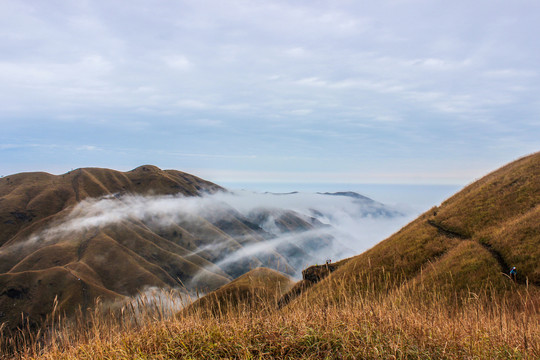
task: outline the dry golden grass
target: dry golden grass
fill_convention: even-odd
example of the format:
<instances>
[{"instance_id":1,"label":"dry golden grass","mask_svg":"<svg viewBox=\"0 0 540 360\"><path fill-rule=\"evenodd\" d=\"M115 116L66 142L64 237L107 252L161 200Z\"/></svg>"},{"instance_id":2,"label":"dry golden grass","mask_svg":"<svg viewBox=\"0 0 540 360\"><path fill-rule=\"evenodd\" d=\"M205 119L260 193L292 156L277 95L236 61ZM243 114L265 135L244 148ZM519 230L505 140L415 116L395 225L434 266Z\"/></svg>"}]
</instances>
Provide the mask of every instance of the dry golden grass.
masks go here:
<instances>
[{"instance_id":1,"label":"dry golden grass","mask_svg":"<svg viewBox=\"0 0 540 360\"><path fill-rule=\"evenodd\" d=\"M205 312L211 312L212 315L219 314L223 314L243 308L247 311L250 309L257 310L262 310L268 307L275 308L278 300L282 296L292 288L294 283L289 277L282 273L268 268L260 267L250 271L218 289L195 301L183 310L183 314L178 314L181 316L198 311L193 307L202 309Z\"/></svg>"},{"instance_id":2,"label":"dry golden grass","mask_svg":"<svg viewBox=\"0 0 540 360\"><path fill-rule=\"evenodd\" d=\"M172 316L176 307L184 301L174 292L164 297L144 296L114 312L106 313L96 310L82 320L82 313L77 321L60 320L47 332L31 336L21 332L18 336L2 337L2 350L9 346L15 347L17 353L11 358L30 359L206 359L230 358L239 359L381 359L534 359L540 357L540 318L538 293L517 286L503 298L488 288L481 292L454 299L432 287L421 292L417 286L402 287L384 294L377 289L379 283L375 282L352 296L349 291L335 290L345 288L335 283L315 300L304 295L283 310L277 310L271 303L256 310L251 306L236 307L236 311L221 313L199 307L193 307L178 317ZM337 297L341 301L329 301L329 297Z\"/></svg>"}]
</instances>

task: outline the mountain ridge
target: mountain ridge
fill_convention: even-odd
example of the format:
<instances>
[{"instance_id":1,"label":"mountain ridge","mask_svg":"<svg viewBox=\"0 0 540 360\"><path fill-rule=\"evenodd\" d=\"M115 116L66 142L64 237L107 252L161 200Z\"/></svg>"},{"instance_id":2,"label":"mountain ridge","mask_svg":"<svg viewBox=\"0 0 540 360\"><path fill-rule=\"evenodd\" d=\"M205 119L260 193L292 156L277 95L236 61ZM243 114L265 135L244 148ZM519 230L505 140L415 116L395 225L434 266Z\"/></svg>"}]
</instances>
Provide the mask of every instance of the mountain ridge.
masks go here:
<instances>
[{"instance_id":1,"label":"mountain ridge","mask_svg":"<svg viewBox=\"0 0 540 360\"><path fill-rule=\"evenodd\" d=\"M208 200L207 194L226 193L224 188L189 174L174 170L162 170L154 166L144 165L127 172L96 168L81 168L62 175L53 175L40 172L16 174L0 179L0 290L0 321L13 328L26 321L38 327L55 306L54 299L58 299L58 311L72 313L79 307L91 308L97 298L112 302L134 295L148 287L168 288L185 287L183 291L210 291L218 288L252 269L264 266L293 275L303 263L297 259L313 258L313 250L333 246L333 238L315 231L320 224L309 221L295 211L273 210L270 217L265 209L256 210L249 219L224 203ZM270 229L264 230L258 220L273 224ZM288 234L303 234L298 244Z\"/></svg>"}]
</instances>

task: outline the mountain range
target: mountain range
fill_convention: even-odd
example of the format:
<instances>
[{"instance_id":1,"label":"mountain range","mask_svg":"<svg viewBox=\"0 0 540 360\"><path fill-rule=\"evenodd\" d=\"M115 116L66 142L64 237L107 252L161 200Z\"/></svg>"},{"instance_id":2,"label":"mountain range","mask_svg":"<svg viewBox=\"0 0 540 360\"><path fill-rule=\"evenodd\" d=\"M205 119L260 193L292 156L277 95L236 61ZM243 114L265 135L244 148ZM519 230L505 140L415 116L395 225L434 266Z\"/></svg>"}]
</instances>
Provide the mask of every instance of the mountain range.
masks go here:
<instances>
[{"instance_id":1,"label":"mountain range","mask_svg":"<svg viewBox=\"0 0 540 360\"><path fill-rule=\"evenodd\" d=\"M449 293L477 293L489 288L496 295L516 286L530 289L532 295L540 288L540 152L513 162L471 184L438 206L432 208L394 234L367 251L328 265L316 265L303 270L303 280L293 286L289 278L297 274L321 254L346 254L345 247L326 230L330 227L324 221L332 216L332 210L310 208L308 214L265 204L241 211L217 195L238 196L220 186L188 174L147 165L127 172L93 168L79 169L57 176L44 173L23 173L0 178L0 321L13 328L25 321L34 326L40 325L54 307L68 314L81 307L83 312L92 307L97 297L105 301L117 301L134 295L148 287L179 288L186 292L197 289L210 294L195 304L220 304L224 296L245 303L252 296L263 298L283 296L279 306L294 306L297 297L308 298L335 292L358 295L368 283L371 291L387 292L391 290L435 287ZM399 212L353 192L317 194L328 198L343 197L357 203L359 216L398 216ZM294 199L298 193L269 195ZM518 274L510 276L509 270L515 266Z\"/></svg>"},{"instance_id":2,"label":"mountain range","mask_svg":"<svg viewBox=\"0 0 540 360\"><path fill-rule=\"evenodd\" d=\"M242 213L216 195L238 196L224 188L189 174L173 170L162 170L149 164L127 172L96 168L77 169L62 175L42 173L22 173L0 178L0 321L13 329L24 321L38 327L53 309L70 314L80 308L84 312L93 306L98 297L105 302L115 302L134 295L148 287L179 288L186 292L215 290L253 269L265 267L293 276L299 273L306 265L320 260L321 255L338 257L351 251L328 232L329 225L318 221L332 215L319 207L306 214L275 206L261 205ZM355 210L358 216L391 216L399 214L377 202L354 193L336 193L323 196L349 196L360 202Z\"/></svg>"}]
</instances>

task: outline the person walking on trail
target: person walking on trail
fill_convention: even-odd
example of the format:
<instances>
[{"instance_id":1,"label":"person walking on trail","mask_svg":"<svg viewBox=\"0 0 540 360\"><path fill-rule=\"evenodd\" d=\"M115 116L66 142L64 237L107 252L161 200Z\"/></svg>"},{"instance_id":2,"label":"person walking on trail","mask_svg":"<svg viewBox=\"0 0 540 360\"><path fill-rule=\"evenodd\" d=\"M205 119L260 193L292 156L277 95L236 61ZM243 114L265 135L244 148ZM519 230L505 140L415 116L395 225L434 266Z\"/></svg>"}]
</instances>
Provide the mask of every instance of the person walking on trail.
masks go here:
<instances>
[{"instance_id":1,"label":"person walking on trail","mask_svg":"<svg viewBox=\"0 0 540 360\"><path fill-rule=\"evenodd\" d=\"M517 272L515 265L514 267L512 267L509 273L511 278L514 280L516 280Z\"/></svg>"}]
</instances>

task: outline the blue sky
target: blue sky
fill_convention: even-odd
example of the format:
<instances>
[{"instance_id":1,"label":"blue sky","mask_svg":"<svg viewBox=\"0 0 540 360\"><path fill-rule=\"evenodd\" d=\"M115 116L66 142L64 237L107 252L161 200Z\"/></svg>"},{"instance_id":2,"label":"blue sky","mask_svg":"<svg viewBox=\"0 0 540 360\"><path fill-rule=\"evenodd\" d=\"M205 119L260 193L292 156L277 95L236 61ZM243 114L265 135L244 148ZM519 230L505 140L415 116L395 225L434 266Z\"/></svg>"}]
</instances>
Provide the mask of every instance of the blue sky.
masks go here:
<instances>
[{"instance_id":1,"label":"blue sky","mask_svg":"<svg viewBox=\"0 0 540 360\"><path fill-rule=\"evenodd\" d=\"M73 168L92 166L128 170L143 164L184 170L217 182L305 182L465 184L514 159L540 150L540 97L540 3L536 1L216 1L78 1L0 0L0 176L23 171L66 172Z\"/></svg>"}]
</instances>

